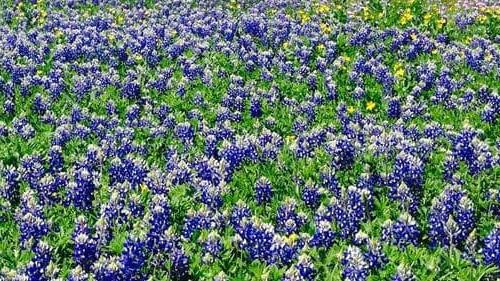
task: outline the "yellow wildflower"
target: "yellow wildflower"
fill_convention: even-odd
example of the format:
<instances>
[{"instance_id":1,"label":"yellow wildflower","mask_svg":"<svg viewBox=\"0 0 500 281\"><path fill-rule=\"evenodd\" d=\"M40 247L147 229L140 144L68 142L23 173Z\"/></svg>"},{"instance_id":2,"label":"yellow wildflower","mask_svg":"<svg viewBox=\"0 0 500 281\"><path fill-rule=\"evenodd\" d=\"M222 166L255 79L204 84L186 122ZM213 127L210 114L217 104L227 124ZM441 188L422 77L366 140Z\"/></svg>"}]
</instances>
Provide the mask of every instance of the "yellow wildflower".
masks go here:
<instances>
[{"instance_id":1,"label":"yellow wildflower","mask_svg":"<svg viewBox=\"0 0 500 281\"><path fill-rule=\"evenodd\" d=\"M410 36L413 41L417 39L417 35L415 33L411 33Z\"/></svg>"},{"instance_id":2,"label":"yellow wildflower","mask_svg":"<svg viewBox=\"0 0 500 281\"><path fill-rule=\"evenodd\" d=\"M117 17L116 15L115 22L117 25L122 25L124 22L124 16L122 15L118 15Z\"/></svg>"},{"instance_id":3,"label":"yellow wildflower","mask_svg":"<svg viewBox=\"0 0 500 281\"><path fill-rule=\"evenodd\" d=\"M301 10L300 12L299 10L299 14L301 21L301 23L304 24L310 21L310 17L305 11Z\"/></svg>"},{"instance_id":4,"label":"yellow wildflower","mask_svg":"<svg viewBox=\"0 0 500 281\"><path fill-rule=\"evenodd\" d=\"M400 24L402 25L406 25L408 23L413 19L413 15L410 9L408 7L403 13L401 16L400 20Z\"/></svg>"},{"instance_id":5,"label":"yellow wildflower","mask_svg":"<svg viewBox=\"0 0 500 281\"><path fill-rule=\"evenodd\" d=\"M424 16L424 24L426 24L426 25L430 22L432 18L432 14L430 13L426 13Z\"/></svg>"},{"instance_id":6,"label":"yellow wildflower","mask_svg":"<svg viewBox=\"0 0 500 281\"><path fill-rule=\"evenodd\" d=\"M375 109L376 105L376 103L372 101L368 101L370 102L367 102L366 107L367 110L371 111Z\"/></svg>"},{"instance_id":7,"label":"yellow wildflower","mask_svg":"<svg viewBox=\"0 0 500 281\"><path fill-rule=\"evenodd\" d=\"M297 234L293 233L288 237L287 236L285 241L290 243L290 244L294 242L299 238Z\"/></svg>"},{"instance_id":8,"label":"yellow wildflower","mask_svg":"<svg viewBox=\"0 0 500 281\"><path fill-rule=\"evenodd\" d=\"M404 69L403 65L399 62L395 64L394 69L394 73L396 74L394 74L397 78L401 78L403 77L405 72Z\"/></svg>"},{"instance_id":9,"label":"yellow wildflower","mask_svg":"<svg viewBox=\"0 0 500 281\"><path fill-rule=\"evenodd\" d=\"M240 6L238 2L234 0L231 0L230 3L230 7L234 9L237 8L241 7Z\"/></svg>"},{"instance_id":10,"label":"yellow wildflower","mask_svg":"<svg viewBox=\"0 0 500 281\"><path fill-rule=\"evenodd\" d=\"M329 12L330 11L330 7L328 5L324 4L320 4L317 10L318 13L321 14L325 14Z\"/></svg>"},{"instance_id":11,"label":"yellow wildflower","mask_svg":"<svg viewBox=\"0 0 500 281\"><path fill-rule=\"evenodd\" d=\"M347 112L351 114L355 111L354 107L353 106L349 106L347 109Z\"/></svg>"},{"instance_id":12,"label":"yellow wildflower","mask_svg":"<svg viewBox=\"0 0 500 281\"><path fill-rule=\"evenodd\" d=\"M442 18L438 19L436 23L437 23L437 28L440 29L443 27L446 22L446 19Z\"/></svg>"},{"instance_id":13,"label":"yellow wildflower","mask_svg":"<svg viewBox=\"0 0 500 281\"><path fill-rule=\"evenodd\" d=\"M404 69L399 69L395 72L395 76L398 78L402 78L404 75Z\"/></svg>"},{"instance_id":14,"label":"yellow wildflower","mask_svg":"<svg viewBox=\"0 0 500 281\"><path fill-rule=\"evenodd\" d=\"M111 33L107 35L107 37L110 42L114 42L116 39L115 35Z\"/></svg>"},{"instance_id":15,"label":"yellow wildflower","mask_svg":"<svg viewBox=\"0 0 500 281\"><path fill-rule=\"evenodd\" d=\"M321 23L320 25L320 29L322 33L328 34L331 33L332 29L331 28L328 24L324 23Z\"/></svg>"},{"instance_id":16,"label":"yellow wildflower","mask_svg":"<svg viewBox=\"0 0 500 281\"><path fill-rule=\"evenodd\" d=\"M136 54L133 56L136 62L142 62L143 60L143 59L142 55L138 54Z\"/></svg>"}]
</instances>

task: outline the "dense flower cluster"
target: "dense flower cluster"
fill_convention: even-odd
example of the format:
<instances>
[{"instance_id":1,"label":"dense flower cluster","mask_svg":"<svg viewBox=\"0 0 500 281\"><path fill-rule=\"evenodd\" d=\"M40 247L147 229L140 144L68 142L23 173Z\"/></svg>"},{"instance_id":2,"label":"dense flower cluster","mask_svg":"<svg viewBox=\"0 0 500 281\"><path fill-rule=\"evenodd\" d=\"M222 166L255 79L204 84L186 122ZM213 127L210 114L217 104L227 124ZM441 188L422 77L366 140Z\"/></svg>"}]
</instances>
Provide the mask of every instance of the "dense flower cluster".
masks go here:
<instances>
[{"instance_id":1,"label":"dense flower cluster","mask_svg":"<svg viewBox=\"0 0 500 281\"><path fill-rule=\"evenodd\" d=\"M468 198L466 194L460 187L455 185L445 188L440 196L434 200L429 216L429 235L431 239L431 245L436 246L440 245L447 246L463 246L468 236L474 229L476 222L473 205L472 201Z\"/></svg>"},{"instance_id":2,"label":"dense flower cluster","mask_svg":"<svg viewBox=\"0 0 500 281\"><path fill-rule=\"evenodd\" d=\"M403 214L395 221L389 220L383 223L382 239L396 245L400 247L404 247L410 245L418 245L420 238L420 232L417 225L416 221L410 216L412 215L405 213L407 214Z\"/></svg>"},{"instance_id":3,"label":"dense flower cluster","mask_svg":"<svg viewBox=\"0 0 500 281\"><path fill-rule=\"evenodd\" d=\"M471 276L493 281L500 270L500 195L498 175L500 170L500 97L498 93L500 62L497 6L489 3L452 10L427 0L402 1L250 0L229 1L159 0L87 0L15 1L0 4L0 270L0 280L128 280L285 280L289 281L342 280L456 280Z\"/></svg>"}]
</instances>

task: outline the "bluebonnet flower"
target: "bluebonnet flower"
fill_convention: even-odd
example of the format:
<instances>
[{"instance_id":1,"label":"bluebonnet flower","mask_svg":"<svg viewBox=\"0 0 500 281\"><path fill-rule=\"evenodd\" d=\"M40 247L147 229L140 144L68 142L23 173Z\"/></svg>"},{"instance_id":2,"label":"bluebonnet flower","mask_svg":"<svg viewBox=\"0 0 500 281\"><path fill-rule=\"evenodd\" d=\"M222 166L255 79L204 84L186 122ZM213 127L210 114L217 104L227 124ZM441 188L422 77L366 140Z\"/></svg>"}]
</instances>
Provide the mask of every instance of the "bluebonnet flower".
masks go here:
<instances>
[{"instance_id":1,"label":"bluebonnet flower","mask_svg":"<svg viewBox=\"0 0 500 281\"><path fill-rule=\"evenodd\" d=\"M382 246L376 240L370 239L368 242L366 252L364 253L365 259L368 263L369 267L371 270L383 268L387 263L388 259L385 255L382 249Z\"/></svg>"},{"instance_id":2,"label":"bluebonnet flower","mask_svg":"<svg viewBox=\"0 0 500 281\"><path fill-rule=\"evenodd\" d=\"M41 281L50 280L50 276L48 274L47 270L49 265L51 261L52 254L51 253L51 248L45 241L40 241L34 249L34 256L32 260L27 264L26 269L26 274L29 280L34 280Z\"/></svg>"},{"instance_id":3,"label":"bluebonnet flower","mask_svg":"<svg viewBox=\"0 0 500 281\"><path fill-rule=\"evenodd\" d=\"M251 116L255 118L259 117L263 114L262 109L261 102L259 98L255 96L251 98L250 105L250 112Z\"/></svg>"},{"instance_id":4,"label":"bluebonnet flower","mask_svg":"<svg viewBox=\"0 0 500 281\"><path fill-rule=\"evenodd\" d=\"M316 270L313 264L310 259L310 257L305 254L301 256L303 262L301 264L297 263L288 269L281 280L284 281L310 281L315 279L316 275Z\"/></svg>"},{"instance_id":5,"label":"bluebonnet flower","mask_svg":"<svg viewBox=\"0 0 500 281\"><path fill-rule=\"evenodd\" d=\"M500 267L500 225L496 224L494 228L492 230L484 240L484 245L483 249L484 261L487 264L496 265L494 266Z\"/></svg>"},{"instance_id":6,"label":"bluebonnet flower","mask_svg":"<svg viewBox=\"0 0 500 281\"><path fill-rule=\"evenodd\" d=\"M300 256L299 256L298 260L294 267L296 268L300 277L304 280L311 281L315 279L317 273L312 261L312 259L308 256L304 254Z\"/></svg>"},{"instance_id":7,"label":"bluebonnet flower","mask_svg":"<svg viewBox=\"0 0 500 281\"><path fill-rule=\"evenodd\" d=\"M208 236L203 243L203 249L205 252L204 260L208 261L214 257L219 257L219 256L222 252L224 248L220 235L216 232L215 231L211 231L208 235Z\"/></svg>"},{"instance_id":8,"label":"bluebonnet flower","mask_svg":"<svg viewBox=\"0 0 500 281\"><path fill-rule=\"evenodd\" d=\"M298 136L298 137L290 146L294 152L296 157L301 158L312 157L316 148L320 147L326 140L326 131L321 129L313 129L309 132L306 132Z\"/></svg>"},{"instance_id":9,"label":"bluebonnet flower","mask_svg":"<svg viewBox=\"0 0 500 281\"><path fill-rule=\"evenodd\" d=\"M356 149L352 143L347 137L343 136L344 137L339 137L331 141L326 144L326 151L333 157L332 162L333 166L337 169L342 170L348 168L352 166L354 162L356 154Z\"/></svg>"},{"instance_id":10,"label":"bluebonnet flower","mask_svg":"<svg viewBox=\"0 0 500 281\"><path fill-rule=\"evenodd\" d=\"M486 194L486 198L491 205L490 204L490 209L493 215L497 217L498 219L500 216L500 191L496 189L490 188Z\"/></svg>"},{"instance_id":11,"label":"bluebonnet flower","mask_svg":"<svg viewBox=\"0 0 500 281\"><path fill-rule=\"evenodd\" d=\"M36 245L41 238L49 233L50 225L46 220L41 207L36 200L36 196L32 190L27 190L22 194L20 205L15 214L16 220L19 226L20 236L20 241L23 248L28 248Z\"/></svg>"},{"instance_id":12,"label":"bluebonnet flower","mask_svg":"<svg viewBox=\"0 0 500 281\"><path fill-rule=\"evenodd\" d=\"M108 201L103 203L100 207L100 217L105 219L112 227L117 223L121 225L126 218L126 197L130 188L130 184L127 182L119 184L110 187L110 196Z\"/></svg>"},{"instance_id":13,"label":"bluebonnet flower","mask_svg":"<svg viewBox=\"0 0 500 281\"><path fill-rule=\"evenodd\" d=\"M367 280L369 273L369 266L365 259L361 249L355 246L349 246L344 252L342 256L341 263L343 268L342 273L342 278L345 280L360 281Z\"/></svg>"},{"instance_id":14,"label":"bluebonnet flower","mask_svg":"<svg viewBox=\"0 0 500 281\"><path fill-rule=\"evenodd\" d=\"M258 204L268 203L271 201L273 192L272 189L271 183L267 178L263 177L260 177L255 184L255 198Z\"/></svg>"},{"instance_id":15,"label":"bluebonnet flower","mask_svg":"<svg viewBox=\"0 0 500 281\"><path fill-rule=\"evenodd\" d=\"M464 29L468 26L474 24L476 15L474 14L476 13L460 13L455 16L455 23L460 29Z\"/></svg>"},{"instance_id":16,"label":"bluebonnet flower","mask_svg":"<svg viewBox=\"0 0 500 281\"><path fill-rule=\"evenodd\" d=\"M184 123L179 123L175 128L175 133L178 138L186 145L187 145L191 144L194 138L194 130L190 124L186 122L182 122Z\"/></svg>"},{"instance_id":17,"label":"bluebonnet flower","mask_svg":"<svg viewBox=\"0 0 500 281\"><path fill-rule=\"evenodd\" d=\"M237 138L235 142L230 142L226 140L223 143L220 152L221 157L228 164L225 168L226 175L225 179L228 181L230 180L232 175L235 171L238 168L246 161L256 161L258 156L257 152L257 148L254 143L247 139L241 138Z\"/></svg>"},{"instance_id":18,"label":"bluebonnet flower","mask_svg":"<svg viewBox=\"0 0 500 281\"><path fill-rule=\"evenodd\" d=\"M140 97L141 89L140 84L135 81L128 81L124 83L121 89L121 95L126 98L131 99L137 99Z\"/></svg>"},{"instance_id":19,"label":"bluebonnet flower","mask_svg":"<svg viewBox=\"0 0 500 281\"><path fill-rule=\"evenodd\" d=\"M390 190L389 197L390 198L397 201L401 207L401 209L407 211L412 214L416 213L418 211L418 207L420 202L420 190L415 188L414 189L410 189L407 184L403 181L398 185L396 180L395 185L392 185ZM393 180L395 179L391 179L391 181Z\"/></svg>"},{"instance_id":20,"label":"bluebonnet flower","mask_svg":"<svg viewBox=\"0 0 500 281\"><path fill-rule=\"evenodd\" d=\"M296 134L302 134L306 132L306 131L309 127L309 122L304 118L300 117L296 119L295 120L293 124L293 133Z\"/></svg>"},{"instance_id":21,"label":"bluebonnet flower","mask_svg":"<svg viewBox=\"0 0 500 281\"><path fill-rule=\"evenodd\" d=\"M120 257L120 262L123 266L122 268L122 272L124 280L144 280L143 274L141 272L142 267L146 264L146 253L145 242L140 239L140 238L133 235L130 235L126 240L124 244L123 250Z\"/></svg>"},{"instance_id":22,"label":"bluebonnet flower","mask_svg":"<svg viewBox=\"0 0 500 281\"><path fill-rule=\"evenodd\" d=\"M397 179L402 180L413 192L417 192L423 184L424 176L424 163L419 156L401 151L396 157L394 164L394 169L393 176Z\"/></svg>"},{"instance_id":23,"label":"bluebonnet flower","mask_svg":"<svg viewBox=\"0 0 500 281\"><path fill-rule=\"evenodd\" d=\"M257 142L257 146L258 154L260 151L259 159L262 161L271 161L276 160L281 149L284 143L282 137L278 134L267 129L263 129L263 130L260 136L258 136ZM249 158L253 159L254 157L253 153L254 153L253 149L246 152L249 154Z\"/></svg>"},{"instance_id":24,"label":"bluebonnet flower","mask_svg":"<svg viewBox=\"0 0 500 281\"><path fill-rule=\"evenodd\" d=\"M0 197L8 201L11 205L15 205L19 201L20 197L20 189L19 185L20 183L20 175L14 166L6 166L0 165Z\"/></svg>"},{"instance_id":25,"label":"bluebonnet flower","mask_svg":"<svg viewBox=\"0 0 500 281\"><path fill-rule=\"evenodd\" d=\"M47 174L43 177L40 180L37 184L37 191L40 204L47 205L56 204L59 200L58 191L62 188L67 185L67 181L66 177L64 173L60 173L53 176L51 174Z\"/></svg>"},{"instance_id":26,"label":"bluebonnet flower","mask_svg":"<svg viewBox=\"0 0 500 281\"><path fill-rule=\"evenodd\" d=\"M377 240L368 238L368 235L361 231L356 234L354 240L354 244L364 251L365 260L368 264L370 270L378 269L384 266L388 261L388 260L383 251L381 244Z\"/></svg>"},{"instance_id":27,"label":"bluebonnet flower","mask_svg":"<svg viewBox=\"0 0 500 281\"><path fill-rule=\"evenodd\" d=\"M185 254L183 250L175 248L171 254L170 256L171 262L170 275L169 275L172 280L189 280L190 273L189 270L189 257Z\"/></svg>"},{"instance_id":28,"label":"bluebonnet flower","mask_svg":"<svg viewBox=\"0 0 500 281\"><path fill-rule=\"evenodd\" d=\"M215 209L219 209L224 204L223 197L226 190L225 182L222 182L218 185L214 185L208 181L203 180L196 184L196 188L201 194L200 198L201 202L208 206L210 208Z\"/></svg>"},{"instance_id":29,"label":"bluebonnet flower","mask_svg":"<svg viewBox=\"0 0 500 281\"><path fill-rule=\"evenodd\" d=\"M107 257L105 256L101 256L98 261L94 263L93 268L94 266L94 273L96 281L115 280L120 281L125 280L123 275L121 271L124 265L120 262L118 257L114 256Z\"/></svg>"},{"instance_id":30,"label":"bluebonnet flower","mask_svg":"<svg viewBox=\"0 0 500 281\"><path fill-rule=\"evenodd\" d=\"M399 99L397 98L391 98L388 103L388 106L387 113L390 118L399 118L401 115L401 104Z\"/></svg>"},{"instance_id":31,"label":"bluebonnet flower","mask_svg":"<svg viewBox=\"0 0 500 281\"><path fill-rule=\"evenodd\" d=\"M466 125L466 128L461 132L452 138L452 142L453 146L452 155L457 159L463 161L467 164L469 171L473 176L484 170L491 168L493 164L493 156L489 148L488 144L478 138L478 133Z\"/></svg>"},{"instance_id":32,"label":"bluebonnet flower","mask_svg":"<svg viewBox=\"0 0 500 281\"><path fill-rule=\"evenodd\" d=\"M201 92L197 92L194 97L193 99L193 103L198 106L200 107L204 107L206 104L205 99Z\"/></svg>"},{"instance_id":33,"label":"bluebonnet flower","mask_svg":"<svg viewBox=\"0 0 500 281\"><path fill-rule=\"evenodd\" d=\"M364 98L365 94L365 92L362 88L358 87L356 87L353 93L353 97L356 99L360 100Z\"/></svg>"},{"instance_id":34,"label":"bluebonnet flower","mask_svg":"<svg viewBox=\"0 0 500 281\"><path fill-rule=\"evenodd\" d=\"M93 237L97 242L99 248L100 248L108 244L109 242L113 237L113 235L111 227L112 227L111 222L107 220L105 216L100 216L94 225L94 228L95 232Z\"/></svg>"},{"instance_id":35,"label":"bluebonnet flower","mask_svg":"<svg viewBox=\"0 0 500 281\"><path fill-rule=\"evenodd\" d=\"M88 210L92 208L92 202L94 198L94 192L96 188L95 179L93 174L85 168L80 168L74 172L74 180L69 183L68 201L76 207L83 210Z\"/></svg>"},{"instance_id":36,"label":"bluebonnet flower","mask_svg":"<svg viewBox=\"0 0 500 281\"><path fill-rule=\"evenodd\" d=\"M3 106L3 110L6 115L13 115L15 112L15 102L10 98L9 98L5 100Z\"/></svg>"},{"instance_id":37,"label":"bluebonnet flower","mask_svg":"<svg viewBox=\"0 0 500 281\"><path fill-rule=\"evenodd\" d=\"M231 211L230 217L229 219L232 226L236 231L240 230L242 226L242 223L245 219L249 219L252 215L251 211L245 203L241 200L238 200L235 205Z\"/></svg>"},{"instance_id":38,"label":"bluebonnet flower","mask_svg":"<svg viewBox=\"0 0 500 281\"><path fill-rule=\"evenodd\" d=\"M93 239L90 228L88 227L86 219L84 216L79 216L76 220L74 229L72 237L74 245L73 250L73 260L80 266L87 271L89 271L93 263L97 260L98 256L97 242Z\"/></svg>"},{"instance_id":39,"label":"bluebonnet flower","mask_svg":"<svg viewBox=\"0 0 500 281\"><path fill-rule=\"evenodd\" d=\"M205 146L204 150L206 157L213 158L211 157L216 157L218 154L218 149L217 147L218 141L216 136L212 134L211 134L205 137Z\"/></svg>"},{"instance_id":40,"label":"bluebonnet flower","mask_svg":"<svg viewBox=\"0 0 500 281\"><path fill-rule=\"evenodd\" d=\"M270 224L264 223L254 217L250 219L243 219L241 225L233 239L238 248L247 253L251 260L260 260L269 264L275 263L277 257L276 248L274 244L275 231L273 226Z\"/></svg>"},{"instance_id":41,"label":"bluebonnet flower","mask_svg":"<svg viewBox=\"0 0 500 281\"><path fill-rule=\"evenodd\" d=\"M321 193L322 193L317 186L317 185L312 182L312 180L308 180L302 190L301 195L302 199L307 206L312 209L316 209L319 206L321 198Z\"/></svg>"},{"instance_id":42,"label":"bluebonnet flower","mask_svg":"<svg viewBox=\"0 0 500 281\"><path fill-rule=\"evenodd\" d=\"M333 168L327 167L320 172L320 176L321 186L327 190L333 193L334 196L339 197L341 189L340 190L340 185L335 175L335 171Z\"/></svg>"},{"instance_id":43,"label":"bluebonnet flower","mask_svg":"<svg viewBox=\"0 0 500 281\"><path fill-rule=\"evenodd\" d=\"M162 236L166 229L167 230L171 223L171 210L166 197L158 194L153 196L149 208L149 213L146 215L145 220L147 219L150 228L148 233L146 242L149 251L157 251L159 246L161 236Z\"/></svg>"},{"instance_id":44,"label":"bluebonnet flower","mask_svg":"<svg viewBox=\"0 0 500 281\"><path fill-rule=\"evenodd\" d=\"M396 245L400 247L405 247L409 245L417 246L420 240L420 232L417 225L415 220L408 213L404 213L395 221L387 220L383 225L382 236L382 240Z\"/></svg>"},{"instance_id":45,"label":"bluebonnet flower","mask_svg":"<svg viewBox=\"0 0 500 281\"><path fill-rule=\"evenodd\" d=\"M53 172L61 171L63 167L64 163L64 161L61 147L57 145L50 146L48 158L49 156L49 170Z\"/></svg>"},{"instance_id":46,"label":"bluebonnet flower","mask_svg":"<svg viewBox=\"0 0 500 281\"><path fill-rule=\"evenodd\" d=\"M290 236L275 235L274 240L275 248L279 257L279 263L283 265L288 265L297 258L306 245L306 241L310 237L307 235L302 235L300 236L295 234L291 234Z\"/></svg>"},{"instance_id":47,"label":"bluebonnet flower","mask_svg":"<svg viewBox=\"0 0 500 281\"><path fill-rule=\"evenodd\" d=\"M40 156L36 155L28 155L21 158L21 166L20 173L24 180L28 183L30 187L36 190L37 188L37 183L41 180L45 173L45 170L43 166L43 162Z\"/></svg>"},{"instance_id":48,"label":"bluebonnet flower","mask_svg":"<svg viewBox=\"0 0 500 281\"><path fill-rule=\"evenodd\" d=\"M333 198L331 200L328 207L333 215L335 223L340 231L339 235L343 238L352 238L359 230L361 224L367 217L368 211L367 207L371 196L369 191L365 189L360 189L353 186L350 186L344 194L343 192L341 199Z\"/></svg>"},{"instance_id":49,"label":"bluebonnet flower","mask_svg":"<svg viewBox=\"0 0 500 281\"><path fill-rule=\"evenodd\" d=\"M494 123L498 118L500 108L499 108L498 104L500 104L498 101L495 105L496 107L497 108L493 108L493 106L489 104L487 104L484 108L481 113L481 119L486 122L490 123Z\"/></svg>"},{"instance_id":50,"label":"bluebonnet flower","mask_svg":"<svg viewBox=\"0 0 500 281\"><path fill-rule=\"evenodd\" d=\"M449 186L442 192L440 196L433 201L432 207L428 217L430 229L428 234L431 240L431 246L435 247L438 246L453 247L451 246L462 247L465 241L475 226L476 219L475 218L473 205L472 201L468 198L466 193L458 186Z\"/></svg>"},{"instance_id":51,"label":"bluebonnet flower","mask_svg":"<svg viewBox=\"0 0 500 281\"><path fill-rule=\"evenodd\" d=\"M168 178L166 174L158 169L152 169L152 170L148 172L146 177L144 180L144 186L146 186L152 193L157 194L165 194L169 192L170 188L170 183Z\"/></svg>"},{"instance_id":52,"label":"bluebonnet flower","mask_svg":"<svg viewBox=\"0 0 500 281\"><path fill-rule=\"evenodd\" d=\"M37 93L34 98L33 101L32 106L32 110L39 115L42 115L48 110L49 106L44 96L43 96L39 93Z\"/></svg>"},{"instance_id":53,"label":"bluebonnet flower","mask_svg":"<svg viewBox=\"0 0 500 281\"><path fill-rule=\"evenodd\" d=\"M297 212L297 202L290 198L286 198L277 211L276 218L276 229L280 232L288 235L293 233L297 233L302 226L306 223L307 219L307 215L301 212Z\"/></svg>"},{"instance_id":54,"label":"bluebonnet flower","mask_svg":"<svg viewBox=\"0 0 500 281\"><path fill-rule=\"evenodd\" d=\"M142 201L141 197L137 194L132 194L129 199L128 204L128 210L133 218L141 218L144 214L145 208L142 202Z\"/></svg>"},{"instance_id":55,"label":"bluebonnet flower","mask_svg":"<svg viewBox=\"0 0 500 281\"><path fill-rule=\"evenodd\" d=\"M314 234L309 242L310 245L314 247L319 247L328 249L329 248L333 245L336 235L334 231L332 230L332 226L331 222L327 221L320 221L320 222L316 224L316 229Z\"/></svg>"},{"instance_id":56,"label":"bluebonnet flower","mask_svg":"<svg viewBox=\"0 0 500 281\"><path fill-rule=\"evenodd\" d=\"M124 159L116 158L112 159L111 164L108 170L111 180L111 184L122 183L127 180L134 188L138 186L145 181L147 174L147 170L143 159L127 155Z\"/></svg>"},{"instance_id":57,"label":"bluebonnet flower","mask_svg":"<svg viewBox=\"0 0 500 281\"><path fill-rule=\"evenodd\" d=\"M223 224L222 220L224 219L220 215L220 213L217 213L213 210L202 207L198 210L194 211L193 209L188 210L187 214L184 220L184 224L183 226L182 233L185 238L190 238L196 231L206 229L214 229L219 227Z\"/></svg>"},{"instance_id":58,"label":"bluebonnet flower","mask_svg":"<svg viewBox=\"0 0 500 281\"><path fill-rule=\"evenodd\" d=\"M213 158L209 159L205 157L198 160L192 161L191 165L193 169L196 173L196 175L199 179L207 181L215 185L219 185L224 179L224 171L222 170L221 163Z\"/></svg>"},{"instance_id":59,"label":"bluebonnet flower","mask_svg":"<svg viewBox=\"0 0 500 281\"><path fill-rule=\"evenodd\" d=\"M10 134L11 128L6 125L5 123L6 122L0 121L0 138L4 138L8 136Z\"/></svg>"}]
</instances>

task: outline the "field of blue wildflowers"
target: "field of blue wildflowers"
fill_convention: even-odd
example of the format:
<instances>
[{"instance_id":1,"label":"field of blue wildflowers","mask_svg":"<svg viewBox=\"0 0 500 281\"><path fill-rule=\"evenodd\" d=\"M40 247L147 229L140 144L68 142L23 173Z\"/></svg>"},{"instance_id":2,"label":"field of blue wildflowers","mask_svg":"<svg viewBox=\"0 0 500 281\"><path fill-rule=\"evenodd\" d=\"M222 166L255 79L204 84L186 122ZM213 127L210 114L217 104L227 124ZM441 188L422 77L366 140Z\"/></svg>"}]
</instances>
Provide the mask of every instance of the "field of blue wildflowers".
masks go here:
<instances>
[{"instance_id":1,"label":"field of blue wildflowers","mask_svg":"<svg viewBox=\"0 0 500 281\"><path fill-rule=\"evenodd\" d=\"M294 281L433 280L494 281L500 279L500 4L490 0L368 0L364 1L318 0L5 0L0 3L0 281L28 281L271 280Z\"/></svg>"}]
</instances>

